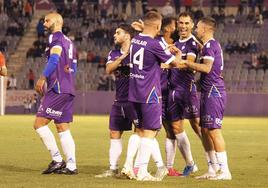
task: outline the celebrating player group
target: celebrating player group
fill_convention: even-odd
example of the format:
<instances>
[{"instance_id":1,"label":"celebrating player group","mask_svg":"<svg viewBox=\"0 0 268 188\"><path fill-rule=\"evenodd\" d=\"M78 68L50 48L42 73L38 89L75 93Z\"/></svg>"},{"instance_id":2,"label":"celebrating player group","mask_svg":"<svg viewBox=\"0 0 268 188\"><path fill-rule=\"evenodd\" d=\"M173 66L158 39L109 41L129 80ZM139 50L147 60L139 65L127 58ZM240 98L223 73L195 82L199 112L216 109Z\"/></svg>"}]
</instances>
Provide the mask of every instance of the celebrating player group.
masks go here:
<instances>
[{"instance_id":1,"label":"celebrating player group","mask_svg":"<svg viewBox=\"0 0 268 188\"><path fill-rule=\"evenodd\" d=\"M115 75L116 96L110 112L109 131L110 129L109 169L95 177L99 178L110 177L124 177L141 181L162 181L165 176L179 176L186 177L198 171L198 167L192 155L189 139L184 129L184 119L188 119L195 133L202 143L209 170L201 176L195 176L196 179L219 180L232 180L228 166L224 140L221 131L224 110L226 102L226 94L223 79L221 75L223 68L223 56L220 44L213 37L216 27L216 21L209 17L205 17L198 21L196 28L196 38L192 33L194 26L194 21L189 13L181 13L177 19L169 17L164 19L157 11L148 11L142 20L129 24L120 24L114 33L114 42L121 47L110 51L106 65L106 73ZM61 33L63 21L61 16L56 13L51 13L46 16L44 25L52 33L49 37L49 47L47 52L48 60L46 67L36 86L36 90L44 96L36 117L34 128L51 154L52 161L43 173L47 175L51 173L73 175L78 174L75 157L75 145L69 129L69 124L72 120L72 113L74 93L74 79L76 68L75 48L70 39ZM131 131L134 124L134 130L128 141L127 156L120 172L118 162L123 149L121 137L124 131ZM57 128L64 153L66 157L66 163L63 159L56 144L54 136L47 125L53 119ZM162 124L166 131L165 149L166 153L166 162L162 158L159 145L156 138ZM185 167L181 173L173 167L177 146L185 162ZM200 82L201 86L201 97L198 96L194 77L196 72L201 72ZM154 175L149 174L147 167L151 156L155 163L157 169ZM47 82L47 88L43 87Z\"/></svg>"}]
</instances>

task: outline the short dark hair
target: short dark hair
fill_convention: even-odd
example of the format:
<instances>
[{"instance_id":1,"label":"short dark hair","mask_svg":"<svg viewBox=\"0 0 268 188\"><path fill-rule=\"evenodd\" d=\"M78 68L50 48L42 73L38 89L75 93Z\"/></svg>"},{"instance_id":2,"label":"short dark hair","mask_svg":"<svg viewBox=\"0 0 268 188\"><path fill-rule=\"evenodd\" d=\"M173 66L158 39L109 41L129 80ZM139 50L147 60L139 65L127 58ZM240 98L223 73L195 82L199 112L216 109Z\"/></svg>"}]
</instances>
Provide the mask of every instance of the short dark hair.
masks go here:
<instances>
[{"instance_id":1,"label":"short dark hair","mask_svg":"<svg viewBox=\"0 0 268 188\"><path fill-rule=\"evenodd\" d=\"M146 13L143 20L145 21L143 22L150 22L151 20L151 22L159 20L162 20L162 17L160 13L154 11L150 11Z\"/></svg>"},{"instance_id":2,"label":"short dark hair","mask_svg":"<svg viewBox=\"0 0 268 188\"><path fill-rule=\"evenodd\" d=\"M190 17L192 21L194 21L193 16L191 13L187 12L183 12L179 14L178 18L183 17Z\"/></svg>"},{"instance_id":3,"label":"short dark hair","mask_svg":"<svg viewBox=\"0 0 268 188\"><path fill-rule=\"evenodd\" d=\"M209 16L205 17L204 17L199 20L201 22L211 27L213 31L215 31L217 27L217 23L215 19Z\"/></svg>"},{"instance_id":4,"label":"short dark hair","mask_svg":"<svg viewBox=\"0 0 268 188\"><path fill-rule=\"evenodd\" d=\"M124 23L122 24L121 24L116 28L119 28L123 30L130 35L131 39L135 34L135 30L131 27L131 25Z\"/></svg>"},{"instance_id":5,"label":"short dark hair","mask_svg":"<svg viewBox=\"0 0 268 188\"><path fill-rule=\"evenodd\" d=\"M172 23L173 20L176 24L176 19L173 17L166 17L162 19L162 23L161 30L162 30Z\"/></svg>"}]
</instances>

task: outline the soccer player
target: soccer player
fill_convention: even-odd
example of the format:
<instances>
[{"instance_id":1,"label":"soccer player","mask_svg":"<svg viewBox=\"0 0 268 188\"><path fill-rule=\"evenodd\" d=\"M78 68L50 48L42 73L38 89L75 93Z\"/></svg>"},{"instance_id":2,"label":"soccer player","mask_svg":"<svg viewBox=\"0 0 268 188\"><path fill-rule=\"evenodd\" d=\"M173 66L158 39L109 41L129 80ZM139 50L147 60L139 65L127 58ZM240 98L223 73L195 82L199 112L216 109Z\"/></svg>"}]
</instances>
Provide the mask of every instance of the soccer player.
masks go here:
<instances>
[{"instance_id":1,"label":"soccer player","mask_svg":"<svg viewBox=\"0 0 268 188\"><path fill-rule=\"evenodd\" d=\"M196 133L201 139L201 133L199 125L199 101L195 84L193 71L189 69L176 69L172 68L171 71L170 80L169 103L169 111L173 129L176 139L178 147L186 163L186 165L183 172L183 176L188 176L192 173L197 171L198 169L193 159L191 151L190 144L188 137L183 127L184 119L185 118L189 119L192 127ZM190 14L185 12L179 15L178 22L178 28L180 37L178 41L174 42L176 47L181 50L182 54L182 59L189 62L196 63L198 52L199 54L199 47L197 41L193 35L191 34L194 24Z\"/></svg>"},{"instance_id":2,"label":"soccer player","mask_svg":"<svg viewBox=\"0 0 268 188\"><path fill-rule=\"evenodd\" d=\"M134 106L138 116L139 121L143 129L143 135L141 139L137 157L139 162L139 169L137 175L137 180L142 181L159 181L159 179L152 176L148 173L147 168L154 144L154 139L158 131L161 127L162 122L161 117L162 112L161 108L161 92L160 79L161 71L160 64L161 62L179 67L180 55L180 51L176 49L176 57L169 52L161 41L154 39L160 31L162 18L160 14L151 10L144 16L144 27L142 32L131 40L130 53L130 70L129 93L128 99L131 101ZM167 169L164 167L160 173L165 174L167 173Z\"/></svg>"},{"instance_id":3,"label":"soccer player","mask_svg":"<svg viewBox=\"0 0 268 188\"><path fill-rule=\"evenodd\" d=\"M0 76L7 76L7 71L5 59L4 55L0 50Z\"/></svg>"},{"instance_id":4,"label":"soccer player","mask_svg":"<svg viewBox=\"0 0 268 188\"><path fill-rule=\"evenodd\" d=\"M161 83L162 105L162 123L165 129L166 133L165 147L166 157L166 166L168 169L168 176L179 176L182 175L173 168L176 151L176 138L173 131L170 119L168 112L168 103L169 85L170 69L166 69L164 68L162 69L161 78ZM165 46L167 47L174 44L177 32L176 27L176 19L171 17L167 17L162 20L162 29L161 27L162 34L157 37L158 40L162 41Z\"/></svg>"},{"instance_id":5,"label":"soccer player","mask_svg":"<svg viewBox=\"0 0 268 188\"><path fill-rule=\"evenodd\" d=\"M126 24L121 24L116 30L114 36L114 40L115 44L120 45L121 49L110 51L106 65L106 72L109 74L114 73L116 78L115 81L116 91L116 95L115 100L110 113L110 121L109 125L110 133L110 146L109 153L110 169L101 174L94 176L99 178L106 177L110 177L118 175L118 161L122 151L122 142L121 138L123 131L132 130L132 122L135 118L134 111L131 107L131 105L128 101L129 79L129 62L130 64L129 53L130 42L135 30L130 25ZM134 153L130 155L135 155L139 144L139 137L137 134L133 134L129 140L129 145L131 148L128 152L128 156L129 152Z\"/></svg>"},{"instance_id":6,"label":"soccer player","mask_svg":"<svg viewBox=\"0 0 268 188\"><path fill-rule=\"evenodd\" d=\"M73 103L75 95L74 79L74 75L76 71L76 51L71 40L62 33L63 19L60 14L53 12L45 16L44 25L46 29L50 32L47 55L48 59L47 64L41 76L37 82L35 89L39 94L44 95L36 116L34 124L34 128L50 153L52 160L47 169L43 171L43 174L49 174L53 173L70 175L74 175L78 173L76 165L75 150L75 144L69 128L69 124L73 119L72 115L73 113ZM54 135L49 128L48 125L51 120L54 120L60 139L61 145L66 158L66 163L63 159L57 146ZM45 82L47 84L47 88L45 92Z\"/></svg>"},{"instance_id":7,"label":"soccer player","mask_svg":"<svg viewBox=\"0 0 268 188\"><path fill-rule=\"evenodd\" d=\"M168 169L168 176L179 176L182 175L173 168L176 150L176 141L175 137L169 117L168 112L168 103L169 83L170 69L168 68L162 68L161 71L161 83L162 105L162 123L166 131L166 141L165 145L166 157L166 165ZM155 38L160 41L161 41L163 45L168 49L169 45L173 45L175 40L177 40L176 19L171 17L167 17L162 20L162 27L161 29L162 35L159 35ZM144 26L144 24L142 20L138 20L140 21L133 22L132 25L136 30L141 31L143 30ZM158 147L154 145L152 155L154 159L154 150ZM138 162L136 159L134 169L136 172L136 166L138 166ZM160 160L155 160L158 161Z\"/></svg>"},{"instance_id":8,"label":"soccer player","mask_svg":"<svg viewBox=\"0 0 268 188\"><path fill-rule=\"evenodd\" d=\"M204 45L201 52L201 64L197 64L189 61L184 62L186 66L194 70L201 72L201 103L200 107L201 123L202 138L208 164L208 172L201 176L197 177L199 179L226 180L231 180L232 177L228 167L226 150L225 149L225 142L221 130L224 110L226 102L226 93L222 73L224 64L222 50L220 44L214 38L214 34L216 30L216 21L210 17L205 17L198 22L196 30L197 35L202 41ZM216 173L218 169L218 164L220 168L218 173Z\"/></svg>"},{"instance_id":9,"label":"soccer player","mask_svg":"<svg viewBox=\"0 0 268 188\"><path fill-rule=\"evenodd\" d=\"M127 155L126 160L124 164L124 166L121 172L122 175L127 177L131 179L136 179L136 176L139 169L139 162L137 157L134 164L134 169L133 167L133 163L137 150L137 148L139 145L142 134L139 128L140 128L138 118L136 121L136 129L135 129L138 134L133 134L129 139ZM157 167L157 171L155 175L159 182L163 179L166 174L164 173L166 168L165 168L161 154L161 153L158 141L155 139L153 139L152 156L153 159ZM132 23L131 26L137 31L142 31L144 27L143 21L139 20ZM175 30L175 20L173 20L174 22L174 27L171 26L171 28L167 30ZM162 37L158 37L157 36L158 40L162 40ZM170 20L171 23L172 21L171 17L170 18L165 20ZM163 78L166 76L165 70ZM165 22L169 23L169 21L163 21ZM161 80L162 82L162 78L161 76ZM165 26L166 28L166 23Z\"/></svg>"}]
</instances>

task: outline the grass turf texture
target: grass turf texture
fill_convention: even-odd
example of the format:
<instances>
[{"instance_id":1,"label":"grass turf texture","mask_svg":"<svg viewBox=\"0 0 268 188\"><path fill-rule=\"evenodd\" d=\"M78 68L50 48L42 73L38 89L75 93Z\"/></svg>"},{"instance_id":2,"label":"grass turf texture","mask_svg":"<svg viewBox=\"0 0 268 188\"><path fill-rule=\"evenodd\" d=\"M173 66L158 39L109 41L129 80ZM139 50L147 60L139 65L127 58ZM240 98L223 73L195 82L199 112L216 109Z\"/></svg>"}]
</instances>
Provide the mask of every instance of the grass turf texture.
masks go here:
<instances>
[{"instance_id":1,"label":"grass turf texture","mask_svg":"<svg viewBox=\"0 0 268 188\"><path fill-rule=\"evenodd\" d=\"M166 177L162 182L141 182L111 178L104 178L100 179L93 177L108 168L109 133L107 128L109 119L108 116L75 116L71 129L76 144L77 158L77 163L79 171L79 175L75 176L55 175L41 175L41 171L46 168L50 161L50 157L48 152L35 132L32 127L35 116L7 116L0 117L0 187L92 187L96 188L103 187L129 188L134 187L144 187L163 188L167 187L194 188L224 187L233 188L258 187L267 187L268 163L268 118L252 118L230 117L225 118L223 131L227 146L229 165L234 179L230 181L216 181L196 180L193 178ZM197 137L194 134L187 121L185 127L191 143L192 151L195 160L199 168L197 175L204 173L207 169L201 144ZM123 135L123 152L120 159L120 167L122 168L126 153L127 141L131 133L128 132ZM174 167L182 171L184 164L181 154L177 151ZM164 160L165 160L164 144L165 136L163 128L158 136L158 140L160 145ZM155 172L156 168L151 159L149 170ZM50 124L50 127L55 134L55 127ZM57 134L56 136L57 141L59 141Z\"/></svg>"}]
</instances>

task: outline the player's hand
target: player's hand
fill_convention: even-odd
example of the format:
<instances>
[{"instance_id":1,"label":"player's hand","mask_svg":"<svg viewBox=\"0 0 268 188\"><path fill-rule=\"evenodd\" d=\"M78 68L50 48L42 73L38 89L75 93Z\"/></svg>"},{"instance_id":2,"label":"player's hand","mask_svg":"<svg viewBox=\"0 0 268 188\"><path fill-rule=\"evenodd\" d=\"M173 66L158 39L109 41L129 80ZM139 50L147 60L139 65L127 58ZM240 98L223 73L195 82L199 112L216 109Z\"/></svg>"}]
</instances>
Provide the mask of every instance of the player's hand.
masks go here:
<instances>
[{"instance_id":1,"label":"player's hand","mask_svg":"<svg viewBox=\"0 0 268 188\"><path fill-rule=\"evenodd\" d=\"M181 51L173 44L171 45L169 45L168 48L171 53L176 55L178 55L176 54L181 55Z\"/></svg>"},{"instance_id":2,"label":"player's hand","mask_svg":"<svg viewBox=\"0 0 268 188\"><path fill-rule=\"evenodd\" d=\"M38 80L35 87L36 92L40 95L43 96L44 94L43 88L46 81L46 78L43 76L41 76Z\"/></svg>"},{"instance_id":3,"label":"player's hand","mask_svg":"<svg viewBox=\"0 0 268 188\"><path fill-rule=\"evenodd\" d=\"M144 22L141 20L137 21L132 22L131 27L132 25L132 29L133 28L137 31L143 31L144 26Z\"/></svg>"},{"instance_id":4,"label":"player's hand","mask_svg":"<svg viewBox=\"0 0 268 188\"><path fill-rule=\"evenodd\" d=\"M177 68L181 69L185 69L188 68L188 67L185 60L181 60L179 63Z\"/></svg>"},{"instance_id":5,"label":"player's hand","mask_svg":"<svg viewBox=\"0 0 268 188\"><path fill-rule=\"evenodd\" d=\"M170 65L169 64L161 63L160 66L162 69L169 69L170 67Z\"/></svg>"}]
</instances>

